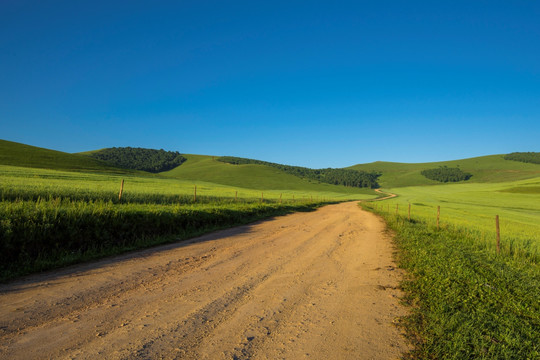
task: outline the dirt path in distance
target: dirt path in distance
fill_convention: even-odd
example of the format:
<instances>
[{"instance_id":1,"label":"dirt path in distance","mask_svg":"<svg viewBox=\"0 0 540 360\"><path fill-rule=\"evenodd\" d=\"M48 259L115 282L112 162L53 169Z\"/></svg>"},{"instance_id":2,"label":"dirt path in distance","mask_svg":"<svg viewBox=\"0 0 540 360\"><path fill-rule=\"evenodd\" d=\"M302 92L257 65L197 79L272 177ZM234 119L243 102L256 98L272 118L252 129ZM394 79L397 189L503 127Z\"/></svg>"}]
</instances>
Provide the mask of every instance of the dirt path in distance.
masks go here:
<instances>
[{"instance_id":1,"label":"dirt path in distance","mask_svg":"<svg viewBox=\"0 0 540 360\"><path fill-rule=\"evenodd\" d=\"M35 276L0 286L0 358L19 359L272 359L397 359L408 347L393 321L405 312L398 302L400 291L396 289L401 275L393 261L391 240L384 232L384 223L371 213L361 210L356 203L343 203L324 207L314 212L293 214L211 234L183 243L168 245Z\"/></svg>"},{"instance_id":2,"label":"dirt path in distance","mask_svg":"<svg viewBox=\"0 0 540 360\"><path fill-rule=\"evenodd\" d=\"M374 191L380 194L388 195L388 196L380 198L377 198L370 201L378 201L385 200L397 197L397 194L395 194L383 191L379 189L375 189Z\"/></svg>"}]
</instances>

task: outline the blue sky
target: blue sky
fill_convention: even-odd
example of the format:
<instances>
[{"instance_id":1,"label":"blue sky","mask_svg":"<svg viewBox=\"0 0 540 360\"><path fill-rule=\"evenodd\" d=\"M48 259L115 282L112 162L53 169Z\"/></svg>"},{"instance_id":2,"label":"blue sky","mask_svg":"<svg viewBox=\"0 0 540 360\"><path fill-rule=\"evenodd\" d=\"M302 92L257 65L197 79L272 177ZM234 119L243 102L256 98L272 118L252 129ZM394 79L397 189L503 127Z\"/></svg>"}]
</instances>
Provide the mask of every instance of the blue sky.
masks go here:
<instances>
[{"instance_id":1,"label":"blue sky","mask_svg":"<svg viewBox=\"0 0 540 360\"><path fill-rule=\"evenodd\" d=\"M3 0L0 4L0 138L63 151L75 152L114 146L161 148L187 153L240 156L309 167L340 167L379 160L407 162L437 161L516 151L540 151L540 1L387 1L383 2L341 1L200 1L41 1Z\"/></svg>"}]
</instances>

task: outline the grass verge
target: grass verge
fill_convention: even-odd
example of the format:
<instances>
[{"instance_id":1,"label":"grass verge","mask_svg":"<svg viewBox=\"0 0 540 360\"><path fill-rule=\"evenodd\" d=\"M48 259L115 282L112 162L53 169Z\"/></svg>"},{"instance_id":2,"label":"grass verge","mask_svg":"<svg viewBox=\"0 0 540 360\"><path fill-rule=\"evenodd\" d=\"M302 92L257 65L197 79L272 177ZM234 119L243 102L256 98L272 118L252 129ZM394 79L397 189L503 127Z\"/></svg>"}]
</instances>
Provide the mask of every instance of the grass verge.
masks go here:
<instances>
[{"instance_id":1,"label":"grass verge","mask_svg":"<svg viewBox=\"0 0 540 360\"><path fill-rule=\"evenodd\" d=\"M406 296L403 300L411 306L411 314L402 321L415 348L407 357L413 359L540 359L540 269L536 261L526 257L517 257L503 250L500 254L488 249L469 232L456 227L436 229L432 224L376 210L373 204L363 203L363 207L382 216L395 234L399 263L409 274L402 284Z\"/></svg>"}]
</instances>

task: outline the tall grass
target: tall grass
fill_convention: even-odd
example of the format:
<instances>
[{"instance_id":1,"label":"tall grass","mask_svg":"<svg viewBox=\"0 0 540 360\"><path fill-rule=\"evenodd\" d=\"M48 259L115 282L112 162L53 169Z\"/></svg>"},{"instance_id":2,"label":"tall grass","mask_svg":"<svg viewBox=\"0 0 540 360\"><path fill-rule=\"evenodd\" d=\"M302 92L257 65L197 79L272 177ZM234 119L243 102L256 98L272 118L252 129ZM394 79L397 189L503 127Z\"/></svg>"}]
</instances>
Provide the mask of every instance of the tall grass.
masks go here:
<instances>
[{"instance_id":1,"label":"tall grass","mask_svg":"<svg viewBox=\"0 0 540 360\"><path fill-rule=\"evenodd\" d=\"M101 201L75 201L56 198L33 201L0 201L0 274L4 279L23 274L129 250L183 239L203 232L246 223L266 217L296 211L313 209L321 204L301 202L287 204L250 202L233 203L227 202L184 205L140 204L117 204Z\"/></svg>"}]
</instances>

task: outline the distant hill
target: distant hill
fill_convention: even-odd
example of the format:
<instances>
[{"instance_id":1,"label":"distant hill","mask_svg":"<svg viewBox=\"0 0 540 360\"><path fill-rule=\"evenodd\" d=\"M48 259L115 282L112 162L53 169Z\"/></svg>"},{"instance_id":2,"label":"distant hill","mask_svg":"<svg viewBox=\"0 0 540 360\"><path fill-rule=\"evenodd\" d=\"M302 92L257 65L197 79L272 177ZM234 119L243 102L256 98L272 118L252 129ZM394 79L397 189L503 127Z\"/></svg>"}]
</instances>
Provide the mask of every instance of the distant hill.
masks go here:
<instances>
[{"instance_id":1,"label":"distant hill","mask_svg":"<svg viewBox=\"0 0 540 360\"><path fill-rule=\"evenodd\" d=\"M86 153L84 154L96 159L104 161L114 166L129 169L145 171L153 173L157 173L167 171L181 165L187 159L176 151L166 151L162 149L158 150L153 149L126 147L112 147Z\"/></svg>"},{"instance_id":2,"label":"distant hill","mask_svg":"<svg viewBox=\"0 0 540 360\"><path fill-rule=\"evenodd\" d=\"M199 155L192 155L184 154L187 160L181 166L161 174L181 179L197 181L198 180L227 185L254 189L277 190L289 189L290 190L323 191L356 194L373 194L372 190L320 183L316 181L303 179L269 166L256 164L247 164L235 165L222 162L217 160L218 157Z\"/></svg>"},{"instance_id":3,"label":"distant hill","mask_svg":"<svg viewBox=\"0 0 540 360\"><path fill-rule=\"evenodd\" d=\"M303 167L286 165L258 160L243 158L226 156L216 159L219 161L235 165L243 165L250 164L263 165L275 168L284 172L304 179L308 179L324 183L362 188L378 188L377 178L380 174L373 172L369 172L358 170L330 168L318 169L314 169Z\"/></svg>"},{"instance_id":4,"label":"distant hill","mask_svg":"<svg viewBox=\"0 0 540 360\"><path fill-rule=\"evenodd\" d=\"M491 155L459 160L425 163L407 163L385 162L376 162L351 166L350 169L355 169L369 171L377 171L383 173L379 179L379 184L383 187L397 187L440 184L440 182L426 178L420 173L424 170L429 169L434 169L445 166L452 168L458 167L463 171L473 175L468 182L500 182L527 179L540 176L540 165L507 160L503 157L506 155Z\"/></svg>"},{"instance_id":5,"label":"distant hill","mask_svg":"<svg viewBox=\"0 0 540 360\"><path fill-rule=\"evenodd\" d=\"M312 180L298 177L271 166L260 164L243 164L235 165L217 161L218 157L182 154L185 160L181 165L164 172L159 172L158 176L164 176L187 180L212 182L213 183L253 189L323 191L356 194L372 194L373 190L327 184ZM505 159L505 155L493 155L459 160L427 163L410 163L378 162L356 165L346 168L383 174L377 179L381 187L397 187L442 184L427 178L420 173L427 169L435 169L446 166L450 168L459 168L464 172L472 174L468 182L503 182L540 177L540 164L522 162ZM143 171L123 169L88 156L100 150L77 154L71 154L4 140L0 140L0 165L6 165L74 171L82 171L143 174L154 176Z\"/></svg>"},{"instance_id":6,"label":"distant hill","mask_svg":"<svg viewBox=\"0 0 540 360\"><path fill-rule=\"evenodd\" d=\"M74 171L93 171L121 173L132 172L128 170L120 169L102 161L78 154L72 154L23 144L4 140L0 140L0 164L24 167L41 168Z\"/></svg>"}]
</instances>

